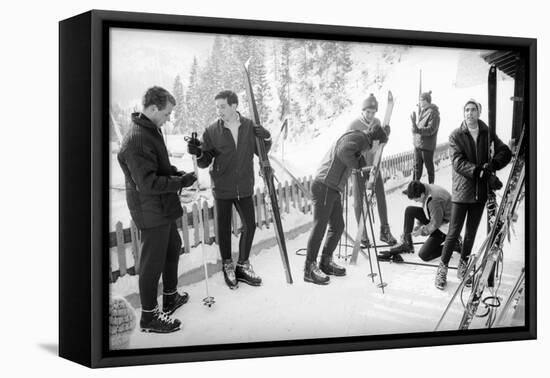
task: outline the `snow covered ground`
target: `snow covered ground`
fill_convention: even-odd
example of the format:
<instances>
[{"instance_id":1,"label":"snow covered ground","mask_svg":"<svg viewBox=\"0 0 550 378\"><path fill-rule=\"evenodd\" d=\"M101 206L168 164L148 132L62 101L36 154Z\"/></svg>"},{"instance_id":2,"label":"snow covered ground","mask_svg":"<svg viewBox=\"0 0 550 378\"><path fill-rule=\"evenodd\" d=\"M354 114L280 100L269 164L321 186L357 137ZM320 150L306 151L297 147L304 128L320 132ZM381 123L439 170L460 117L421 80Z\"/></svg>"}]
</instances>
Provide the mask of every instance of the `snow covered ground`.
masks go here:
<instances>
[{"instance_id":1,"label":"snow covered ground","mask_svg":"<svg viewBox=\"0 0 550 378\"><path fill-rule=\"evenodd\" d=\"M294 281L292 285L286 283L277 246L263 250L250 259L256 271L263 277L263 285L258 288L241 284L237 290L231 291L224 285L222 273L216 273L209 279L210 293L217 301L211 309L201 304L206 290L203 280L180 288L190 293L190 301L174 314L184 323L181 331L167 335L145 334L136 329L130 341L130 348L146 348L298 339L422 332L433 330L458 285L456 270L449 270L448 286L445 291L437 290L433 284L436 268L432 267L381 262L380 267L383 279L387 284L383 293L377 286L379 275L373 283L367 275L370 271L368 260L360 255L357 265L350 265L345 257L345 249L335 251L336 260L347 268L347 277L332 277L329 286L318 286L302 281L304 257L295 252L306 246L309 232L287 239L287 244ZM524 210L522 205L511 242L505 246L502 280L498 296L506 299L524 264ZM393 233L397 236L402 226L402 215L405 207L413 203L397 191L388 195L389 215ZM460 300L456 300L440 330L455 330L463 311ZM112 293L126 295L135 290L137 277L127 277L110 286ZM436 173L436 183L449 189L451 181L451 169L447 164ZM477 251L486 232L485 219L482 220L473 252ZM291 214L284 222L293 222L291 227L308 220L308 216ZM201 259L201 249L195 248L183 259ZM348 226L350 235L355 235L355 223L350 210ZM471 328L484 327L485 318L474 319ZM208 246L209 259L215 256L217 247ZM273 231L261 230L256 242ZM418 256L404 255L406 261L419 261ZM456 253L449 264L456 267L458 258ZM506 169L500 174L504 182L508 173ZM376 216L375 231L378 235L379 224ZM466 289L464 299L470 293Z\"/></svg>"}]
</instances>

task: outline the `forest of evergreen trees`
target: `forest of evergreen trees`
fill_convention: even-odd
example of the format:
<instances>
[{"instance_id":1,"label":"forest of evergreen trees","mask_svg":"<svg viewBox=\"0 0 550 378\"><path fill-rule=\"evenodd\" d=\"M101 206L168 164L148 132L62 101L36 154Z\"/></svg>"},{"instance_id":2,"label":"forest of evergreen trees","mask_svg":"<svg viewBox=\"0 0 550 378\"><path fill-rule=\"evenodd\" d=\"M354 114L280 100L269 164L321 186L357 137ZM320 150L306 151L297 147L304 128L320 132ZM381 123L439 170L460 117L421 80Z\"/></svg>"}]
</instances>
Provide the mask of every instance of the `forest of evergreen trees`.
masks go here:
<instances>
[{"instance_id":1,"label":"forest of evergreen trees","mask_svg":"<svg viewBox=\"0 0 550 378\"><path fill-rule=\"evenodd\" d=\"M351 103L348 92L349 73L355 68L352 53L353 44L333 41L288 39L274 39L239 36L217 35L214 40L210 54L205 61L200 61L195 57L190 68L181 71L190 73L186 79L176 75L171 91L177 102L170 124L164 129L167 134L189 134L193 131L200 132L216 118L214 96L223 89L232 89L239 97L239 111L247 117L249 108L244 87L243 64L250 58L249 68L255 96L262 124L273 131L287 118L290 126L289 134L295 138L307 133L314 134L318 131L316 121L339 116ZM116 122L122 135L130 125L130 113L137 109L123 109L115 103L111 108L111 123ZM367 78L365 85L382 84L384 71L379 69L372 73L363 68L362 74ZM402 51L388 48L380 57L386 61L399 59ZM116 140L116 134L111 126L111 136Z\"/></svg>"}]
</instances>

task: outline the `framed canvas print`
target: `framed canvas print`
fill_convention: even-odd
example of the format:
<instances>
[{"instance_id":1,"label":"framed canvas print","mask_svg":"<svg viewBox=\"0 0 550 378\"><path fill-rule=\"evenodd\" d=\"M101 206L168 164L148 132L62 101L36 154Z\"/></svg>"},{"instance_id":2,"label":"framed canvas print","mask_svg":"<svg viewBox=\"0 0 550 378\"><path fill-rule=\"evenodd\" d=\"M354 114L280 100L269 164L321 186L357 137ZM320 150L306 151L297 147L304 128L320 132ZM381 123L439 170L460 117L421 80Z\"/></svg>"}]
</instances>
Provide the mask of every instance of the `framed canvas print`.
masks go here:
<instances>
[{"instance_id":1,"label":"framed canvas print","mask_svg":"<svg viewBox=\"0 0 550 378\"><path fill-rule=\"evenodd\" d=\"M527 339L536 338L536 143L536 39L376 29L94 10L60 22L60 356L91 367L146 364Z\"/></svg>"}]
</instances>

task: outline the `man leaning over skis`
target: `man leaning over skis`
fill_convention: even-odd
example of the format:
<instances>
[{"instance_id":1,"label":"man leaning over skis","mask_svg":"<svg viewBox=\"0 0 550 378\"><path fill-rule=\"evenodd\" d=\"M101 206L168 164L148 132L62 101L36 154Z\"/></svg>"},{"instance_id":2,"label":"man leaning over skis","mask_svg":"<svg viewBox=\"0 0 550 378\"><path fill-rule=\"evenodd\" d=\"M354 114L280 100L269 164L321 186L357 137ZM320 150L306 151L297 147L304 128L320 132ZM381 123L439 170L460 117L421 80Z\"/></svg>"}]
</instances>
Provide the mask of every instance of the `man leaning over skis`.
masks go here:
<instances>
[{"instance_id":1,"label":"man leaning over skis","mask_svg":"<svg viewBox=\"0 0 550 378\"><path fill-rule=\"evenodd\" d=\"M385 143L387 139L386 131L378 124L369 130L361 131L356 130L347 132L335 142L323 159L318 169L311 187L314 219L313 226L307 245L307 253L304 271L304 281L322 285L328 284L330 280L329 275L342 276L346 274L346 269L332 262L332 255L339 241L344 229L343 211L341 201L341 195L353 169L360 169L367 166L364 153L371 149L374 141ZM327 235L321 256L320 266L317 265L317 259L322 240L328 225Z\"/></svg>"}]
</instances>

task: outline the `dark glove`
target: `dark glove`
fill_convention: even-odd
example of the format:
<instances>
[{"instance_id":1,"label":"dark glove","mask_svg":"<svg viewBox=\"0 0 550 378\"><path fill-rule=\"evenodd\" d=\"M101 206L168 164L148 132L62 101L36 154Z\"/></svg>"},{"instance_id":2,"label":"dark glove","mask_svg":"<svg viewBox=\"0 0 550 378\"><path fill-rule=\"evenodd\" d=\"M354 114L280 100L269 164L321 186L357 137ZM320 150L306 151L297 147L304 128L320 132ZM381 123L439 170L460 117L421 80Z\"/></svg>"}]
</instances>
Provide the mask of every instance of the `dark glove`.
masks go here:
<instances>
[{"instance_id":1,"label":"dark glove","mask_svg":"<svg viewBox=\"0 0 550 378\"><path fill-rule=\"evenodd\" d=\"M255 125L254 128L254 133L256 137L263 139L269 139L271 136L270 132L260 125Z\"/></svg>"},{"instance_id":2,"label":"dark glove","mask_svg":"<svg viewBox=\"0 0 550 378\"><path fill-rule=\"evenodd\" d=\"M488 169L487 164L487 163L484 164L480 164L475 167L474 172L474 177L477 178L483 178L487 177L493 173Z\"/></svg>"},{"instance_id":3,"label":"dark glove","mask_svg":"<svg viewBox=\"0 0 550 378\"><path fill-rule=\"evenodd\" d=\"M185 173L185 171L177 171L173 174L176 176L179 176L180 177L184 175Z\"/></svg>"},{"instance_id":4,"label":"dark glove","mask_svg":"<svg viewBox=\"0 0 550 378\"><path fill-rule=\"evenodd\" d=\"M497 176L493 174L491 174L488 179L488 186L490 190L500 190L503 186L503 184Z\"/></svg>"},{"instance_id":5,"label":"dark glove","mask_svg":"<svg viewBox=\"0 0 550 378\"><path fill-rule=\"evenodd\" d=\"M183 174L181 184L182 182L182 187L188 187L192 185L197 179L197 178L194 172L189 172L191 173L187 173Z\"/></svg>"},{"instance_id":6,"label":"dark glove","mask_svg":"<svg viewBox=\"0 0 550 378\"><path fill-rule=\"evenodd\" d=\"M202 149L201 149L200 145L195 144L190 142L188 142L187 150L189 154L195 155L195 156L199 157L202 153Z\"/></svg>"},{"instance_id":7,"label":"dark glove","mask_svg":"<svg viewBox=\"0 0 550 378\"><path fill-rule=\"evenodd\" d=\"M371 136L371 140L377 140L381 143L386 143L388 140L386 133L383 128L379 125L377 125L367 134Z\"/></svg>"},{"instance_id":8,"label":"dark glove","mask_svg":"<svg viewBox=\"0 0 550 378\"><path fill-rule=\"evenodd\" d=\"M387 137L389 137L391 130L390 125L386 125L383 127Z\"/></svg>"}]
</instances>

